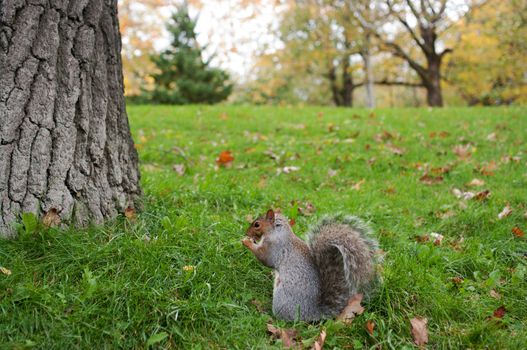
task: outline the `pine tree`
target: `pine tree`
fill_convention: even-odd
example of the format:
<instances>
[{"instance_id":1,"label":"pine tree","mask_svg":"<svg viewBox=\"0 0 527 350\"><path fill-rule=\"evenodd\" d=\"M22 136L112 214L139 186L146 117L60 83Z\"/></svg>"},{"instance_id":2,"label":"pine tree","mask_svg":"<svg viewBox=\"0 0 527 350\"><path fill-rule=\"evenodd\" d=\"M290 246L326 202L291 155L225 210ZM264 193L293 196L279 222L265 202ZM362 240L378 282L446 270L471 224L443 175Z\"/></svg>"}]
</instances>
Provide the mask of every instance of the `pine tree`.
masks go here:
<instances>
[{"instance_id":1,"label":"pine tree","mask_svg":"<svg viewBox=\"0 0 527 350\"><path fill-rule=\"evenodd\" d=\"M168 26L172 39L170 47L152 59L160 72L153 75L155 87L151 94L151 100L158 103L177 104L204 103L212 104L226 99L232 91L232 85L228 81L229 77L228 73L220 69L209 66L210 60L204 61L202 55L203 49L199 46L195 29L197 20L190 17L187 6L183 5L174 13Z\"/></svg>"}]
</instances>

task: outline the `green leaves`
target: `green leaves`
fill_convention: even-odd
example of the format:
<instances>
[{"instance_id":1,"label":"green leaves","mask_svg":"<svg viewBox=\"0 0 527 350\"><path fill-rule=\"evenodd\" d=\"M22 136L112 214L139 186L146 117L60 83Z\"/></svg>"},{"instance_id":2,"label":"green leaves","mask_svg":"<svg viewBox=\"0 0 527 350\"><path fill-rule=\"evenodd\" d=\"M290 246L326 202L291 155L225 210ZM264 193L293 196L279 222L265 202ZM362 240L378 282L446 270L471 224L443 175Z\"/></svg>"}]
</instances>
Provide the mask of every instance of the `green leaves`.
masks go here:
<instances>
[{"instance_id":1,"label":"green leaves","mask_svg":"<svg viewBox=\"0 0 527 350\"><path fill-rule=\"evenodd\" d=\"M168 333L164 332L158 332L160 333L156 333L150 336L148 340L147 339L146 347L150 347L155 344L159 343L168 337Z\"/></svg>"}]
</instances>

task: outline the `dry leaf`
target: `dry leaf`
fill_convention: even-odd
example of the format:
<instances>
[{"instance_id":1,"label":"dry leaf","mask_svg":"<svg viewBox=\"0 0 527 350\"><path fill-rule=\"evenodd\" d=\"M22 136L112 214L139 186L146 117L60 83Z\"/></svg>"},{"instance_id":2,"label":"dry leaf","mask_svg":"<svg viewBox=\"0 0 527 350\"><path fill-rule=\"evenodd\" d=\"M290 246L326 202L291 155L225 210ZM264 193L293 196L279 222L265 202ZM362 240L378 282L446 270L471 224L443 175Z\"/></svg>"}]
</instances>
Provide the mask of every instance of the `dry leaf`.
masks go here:
<instances>
[{"instance_id":1,"label":"dry leaf","mask_svg":"<svg viewBox=\"0 0 527 350\"><path fill-rule=\"evenodd\" d=\"M406 151L405 149L394 145L390 143L386 145L386 149L387 149L393 153L394 154L402 156Z\"/></svg>"},{"instance_id":2,"label":"dry leaf","mask_svg":"<svg viewBox=\"0 0 527 350\"><path fill-rule=\"evenodd\" d=\"M129 206L125 209L124 214L127 219L131 221L135 221L136 219L136 212L134 208Z\"/></svg>"},{"instance_id":3,"label":"dry leaf","mask_svg":"<svg viewBox=\"0 0 527 350\"><path fill-rule=\"evenodd\" d=\"M267 327L268 332L272 335L274 339L281 339L283 347L287 349L291 348L295 345L298 338L298 333L296 329L281 329L276 327L269 323L268 322Z\"/></svg>"},{"instance_id":4,"label":"dry leaf","mask_svg":"<svg viewBox=\"0 0 527 350\"><path fill-rule=\"evenodd\" d=\"M251 300L251 304L255 306L258 312L263 313L265 312L265 309L261 301L257 300Z\"/></svg>"},{"instance_id":5,"label":"dry leaf","mask_svg":"<svg viewBox=\"0 0 527 350\"><path fill-rule=\"evenodd\" d=\"M375 327L375 323L372 321L368 320L366 323L366 329L371 336L373 336L374 329Z\"/></svg>"},{"instance_id":6,"label":"dry leaf","mask_svg":"<svg viewBox=\"0 0 527 350\"><path fill-rule=\"evenodd\" d=\"M292 219L289 219L289 224L291 227L295 225L296 224L296 220L294 218L290 218Z\"/></svg>"},{"instance_id":7,"label":"dry leaf","mask_svg":"<svg viewBox=\"0 0 527 350\"><path fill-rule=\"evenodd\" d=\"M219 166L223 166L228 167L232 165L232 161L235 160L230 151L224 151L220 152L219 156L216 160L216 162Z\"/></svg>"},{"instance_id":8,"label":"dry leaf","mask_svg":"<svg viewBox=\"0 0 527 350\"><path fill-rule=\"evenodd\" d=\"M455 196L464 200L468 200L473 198L477 195L475 193L471 192L464 192L456 188L455 187L452 191Z\"/></svg>"},{"instance_id":9,"label":"dry leaf","mask_svg":"<svg viewBox=\"0 0 527 350\"><path fill-rule=\"evenodd\" d=\"M224 120L224 121L229 119L229 117L227 113L226 112L222 112L219 117L219 119Z\"/></svg>"},{"instance_id":10,"label":"dry leaf","mask_svg":"<svg viewBox=\"0 0 527 350\"><path fill-rule=\"evenodd\" d=\"M451 279L453 283L455 283L457 285L461 284L463 282L463 278L457 276L455 277L454 277Z\"/></svg>"},{"instance_id":11,"label":"dry leaf","mask_svg":"<svg viewBox=\"0 0 527 350\"><path fill-rule=\"evenodd\" d=\"M424 184L428 185L432 185L440 183L443 181L443 177L441 176L431 176L426 173L418 180L420 181Z\"/></svg>"},{"instance_id":12,"label":"dry leaf","mask_svg":"<svg viewBox=\"0 0 527 350\"><path fill-rule=\"evenodd\" d=\"M365 183L365 179L363 179L361 180L350 187L354 190L359 191L361 186Z\"/></svg>"},{"instance_id":13,"label":"dry leaf","mask_svg":"<svg viewBox=\"0 0 527 350\"><path fill-rule=\"evenodd\" d=\"M328 171L328 175L330 178L336 176L338 172L338 171L333 169L329 169Z\"/></svg>"},{"instance_id":14,"label":"dry leaf","mask_svg":"<svg viewBox=\"0 0 527 350\"><path fill-rule=\"evenodd\" d=\"M501 299L501 296L496 290L492 289L489 293L492 298L497 299Z\"/></svg>"},{"instance_id":15,"label":"dry leaf","mask_svg":"<svg viewBox=\"0 0 527 350\"><path fill-rule=\"evenodd\" d=\"M283 173L288 174L292 172L299 171L300 169L300 167L294 166L288 166L281 168L277 169L277 173L279 174L283 172Z\"/></svg>"},{"instance_id":16,"label":"dry leaf","mask_svg":"<svg viewBox=\"0 0 527 350\"><path fill-rule=\"evenodd\" d=\"M427 320L426 318L417 317L410 320L411 326L411 331L415 345L421 346L424 345L428 343L428 339Z\"/></svg>"},{"instance_id":17,"label":"dry leaf","mask_svg":"<svg viewBox=\"0 0 527 350\"><path fill-rule=\"evenodd\" d=\"M497 136L495 132L494 132L490 134L489 134L486 139L489 141L493 142L497 140Z\"/></svg>"},{"instance_id":18,"label":"dry leaf","mask_svg":"<svg viewBox=\"0 0 527 350\"><path fill-rule=\"evenodd\" d=\"M479 187L485 185L485 181L480 179L474 178L474 179L470 181L470 182L466 184L466 186L471 187Z\"/></svg>"},{"instance_id":19,"label":"dry leaf","mask_svg":"<svg viewBox=\"0 0 527 350\"><path fill-rule=\"evenodd\" d=\"M384 130L383 132L374 136L374 140L379 143L381 143L387 140L393 139L396 137L391 133L389 132Z\"/></svg>"},{"instance_id":20,"label":"dry leaf","mask_svg":"<svg viewBox=\"0 0 527 350\"><path fill-rule=\"evenodd\" d=\"M173 169L179 176L183 176L185 172L185 165L183 164L175 164L174 166L173 164Z\"/></svg>"},{"instance_id":21,"label":"dry leaf","mask_svg":"<svg viewBox=\"0 0 527 350\"><path fill-rule=\"evenodd\" d=\"M363 313L365 309L360 304L363 298L363 294L359 293L352 296L348 301L347 305L336 319L345 323L351 323L357 314L358 315Z\"/></svg>"},{"instance_id":22,"label":"dry leaf","mask_svg":"<svg viewBox=\"0 0 527 350\"><path fill-rule=\"evenodd\" d=\"M280 157L276 154L270 149L269 149L265 151L264 150L264 154L268 156L270 156L268 157L274 160L278 160L279 158Z\"/></svg>"},{"instance_id":23,"label":"dry leaf","mask_svg":"<svg viewBox=\"0 0 527 350\"><path fill-rule=\"evenodd\" d=\"M442 166L444 167L439 167L431 168L430 170L432 174L437 175L441 175L446 174L450 172L452 168L449 166Z\"/></svg>"},{"instance_id":24,"label":"dry leaf","mask_svg":"<svg viewBox=\"0 0 527 350\"><path fill-rule=\"evenodd\" d=\"M0 266L0 272L8 276L12 274L11 270L8 269L4 267Z\"/></svg>"},{"instance_id":25,"label":"dry leaf","mask_svg":"<svg viewBox=\"0 0 527 350\"><path fill-rule=\"evenodd\" d=\"M453 217L457 214L455 212L451 210L446 210L448 211L441 212L437 212L436 215L438 218L442 219L446 219L452 217Z\"/></svg>"},{"instance_id":26,"label":"dry leaf","mask_svg":"<svg viewBox=\"0 0 527 350\"><path fill-rule=\"evenodd\" d=\"M444 237L444 236L438 233L433 232L429 234L431 235L430 236L434 241L434 245L439 246L437 245L441 245L442 241Z\"/></svg>"},{"instance_id":27,"label":"dry leaf","mask_svg":"<svg viewBox=\"0 0 527 350\"><path fill-rule=\"evenodd\" d=\"M472 153L470 149L471 148L470 144L465 144L467 145L458 145L453 148L453 152L461 159L464 160L469 158L470 156L471 158Z\"/></svg>"},{"instance_id":28,"label":"dry leaf","mask_svg":"<svg viewBox=\"0 0 527 350\"><path fill-rule=\"evenodd\" d=\"M517 237L519 238L524 236L524 232L518 227L513 227L512 229L512 233Z\"/></svg>"},{"instance_id":29,"label":"dry leaf","mask_svg":"<svg viewBox=\"0 0 527 350\"><path fill-rule=\"evenodd\" d=\"M183 266L183 270L189 272L193 272L195 268L194 266L190 265L185 265L187 266Z\"/></svg>"},{"instance_id":30,"label":"dry leaf","mask_svg":"<svg viewBox=\"0 0 527 350\"><path fill-rule=\"evenodd\" d=\"M483 190L485 191L478 192L474 197L474 199L481 201L485 201L486 200L490 197L491 193L489 190Z\"/></svg>"},{"instance_id":31,"label":"dry leaf","mask_svg":"<svg viewBox=\"0 0 527 350\"><path fill-rule=\"evenodd\" d=\"M59 216L58 213L57 209L53 208L52 208L43 216L42 221L44 226L47 227L54 227L59 225L61 221Z\"/></svg>"},{"instance_id":32,"label":"dry leaf","mask_svg":"<svg viewBox=\"0 0 527 350\"><path fill-rule=\"evenodd\" d=\"M498 165L495 161L491 161L491 162L481 165L477 170L483 175L488 176L492 176L494 175L494 171L498 169Z\"/></svg>"},{"instance_id":33,"label":"dry leaf","mask_svg":"<svg viewBox=\"0 0 527 350\"><path fill-rule=\"evenodd\" d=\"M507 204L504 208L498 215L498 219L500 219L500 220L508 216L512 213L512 208L511 208L509 203L507 203Z\"/></svg>"},{"instance_id":34,"label":"dry leaf","mask_svg":"<svg viewBox=\"0 0 527 350\"><path fill-rule=\"evenodd\" d=\"M326 333L323 329L320 333L319 337L313 345L312 350L322 350L325 342L326 337Z\"/></svg>"}]
</instances>

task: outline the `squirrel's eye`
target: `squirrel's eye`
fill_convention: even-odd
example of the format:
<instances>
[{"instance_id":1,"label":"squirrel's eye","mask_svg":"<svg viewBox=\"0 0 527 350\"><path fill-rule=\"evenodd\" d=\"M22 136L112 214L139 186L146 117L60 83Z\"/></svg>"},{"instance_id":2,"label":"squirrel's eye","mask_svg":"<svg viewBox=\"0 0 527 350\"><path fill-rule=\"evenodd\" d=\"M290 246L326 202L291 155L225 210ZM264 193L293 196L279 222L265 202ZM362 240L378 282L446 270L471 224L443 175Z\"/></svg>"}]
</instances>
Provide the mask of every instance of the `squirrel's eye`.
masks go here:
<instances>
[{"instance_id":1,"label":"squirrel's eye","mask_svg":"<svg viewBox=\"0 0 527 350\"><path fill-rule=\"evenodd\" d=\"M254 225L255 228L259 228L260 226L259 222L255 222Z\"/></svg>"}]
</instances>

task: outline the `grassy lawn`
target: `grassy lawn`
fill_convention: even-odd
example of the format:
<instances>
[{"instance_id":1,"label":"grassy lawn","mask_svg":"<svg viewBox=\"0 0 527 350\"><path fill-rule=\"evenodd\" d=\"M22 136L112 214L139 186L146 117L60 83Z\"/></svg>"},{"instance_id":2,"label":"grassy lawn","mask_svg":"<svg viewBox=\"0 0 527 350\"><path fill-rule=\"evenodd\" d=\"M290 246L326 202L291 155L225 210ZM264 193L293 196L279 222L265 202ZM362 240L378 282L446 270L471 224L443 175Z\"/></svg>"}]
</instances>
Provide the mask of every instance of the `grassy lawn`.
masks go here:
<instances>
[{"instance_id":1,"label":"grassy lawn","mask_svg":"<svg viewBox=\"0 0 527 350\"><path fill-rule=\"evenodd\" d=\"M527 233L527 111L523 109L420 109L366 110L323 108L193 106L187 107L132 106L128 108L133 135L140 155L145 208L133 223L123 218L105 226L84 231L31 230L18 241L0 242L0 264L13 274L0 273L0 343L7 348L73 349L146 348L148 340L155 347L171 349L254 349L281 347L266 333L266 324L271 318L272 272L260 265L240 243L249 219L271 207L279 208L296 222L293 228L299 236L322 215L337 212L355 214L370 222L385 254L382 272L384 283L374 298L363 306L367 309L348 326L331 320L312 324L273 321L276 326L297 329L307 348L324 328L328 334L325 349L413 348L409 319L419 316L428 318L429 348L520 349L527 345L527 239L511 232L516 227ZM218 167L215 161L221 151L230 150L234 158L230 168ZM481 194L473 199L457 198L454 189ZM499 220L498 216L508 203L513 212ZM371 336L364 326L368 319L376 324ZM493 317L494 311L504 306L504 317ZM484 185L469 187L472 179L482 180ZM443 236L442 242L434 242L433 232Z\"/></svg>"}]
</instances>

